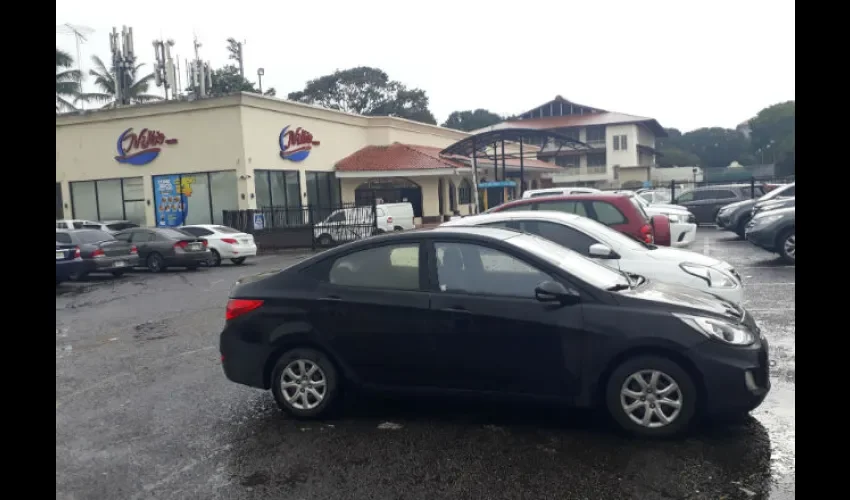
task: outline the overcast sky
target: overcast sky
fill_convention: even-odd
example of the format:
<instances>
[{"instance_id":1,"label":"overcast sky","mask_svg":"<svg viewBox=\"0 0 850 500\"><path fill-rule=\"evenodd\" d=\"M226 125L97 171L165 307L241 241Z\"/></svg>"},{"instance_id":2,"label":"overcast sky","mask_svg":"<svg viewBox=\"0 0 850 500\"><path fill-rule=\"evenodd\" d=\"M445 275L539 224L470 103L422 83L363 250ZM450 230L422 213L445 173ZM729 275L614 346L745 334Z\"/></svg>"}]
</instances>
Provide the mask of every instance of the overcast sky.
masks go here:
<instances>
[{"instance_id":1,"label":"overcast sky","mask_svg":"<svg viewBox=\"0 0 850 500\"><path fill-rule=\"evenodd\" d=\"M217 67L227 63L226 38L244 39L245 74L255 81L257 68L264 67L263 87L276 87L279 97L303 88L308 79L362 64L383 69L391 78L427 91L432 111L440 123L454 110L485 108L501 114L520 113L560 95L569 100L594 107L656 118L663 126L689 130L705 126L733 127L769 104L795 99L795 3L790 0L607 0L585 1L541 0L504 1L460 0L399 1L381 0L290 2L263 0L241 2L76 0L56 3L56 20L94 29L81 48L84 73L89 72L91 54L110 61L108 34L113 26L133 26L137 54L149 72L155 56L150 41L162 37L176 40L174 51L182 60L192 56L194 34L202 44L201 57ZM77 54L73 35L56 34L56 46Z\"/></svg>"}]
</instances>

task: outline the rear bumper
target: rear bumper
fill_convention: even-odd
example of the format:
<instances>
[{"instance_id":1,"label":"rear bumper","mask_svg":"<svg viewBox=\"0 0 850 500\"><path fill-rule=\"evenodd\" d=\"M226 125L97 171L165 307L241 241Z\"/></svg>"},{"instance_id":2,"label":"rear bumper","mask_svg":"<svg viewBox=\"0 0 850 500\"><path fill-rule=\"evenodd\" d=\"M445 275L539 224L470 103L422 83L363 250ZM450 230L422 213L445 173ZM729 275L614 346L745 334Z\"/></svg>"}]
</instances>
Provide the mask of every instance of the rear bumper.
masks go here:
<instances>
[{"instance_id":1,"label":"rear bumper","mask_svg":"<svg viewBox=\"0 0 850 500\"><path fill-rule=\"evenodd\" d=\"M269 389L268 385L265 379L265 367L271 353L269 346L259 343L250 343L243 340L238 331L226 325L220 336L220 351L222 358L222 366L224 373L228 380L239 384L262 389Z\"/></svg>"},{"instance_id":2,"label":"rear bumper","mask_svg":"<svg viewBox=\"0 0 850 500\"><path fill-rule=\"evenodd\" d=\"M109 256L92 259L85 259L85 272L91 273L110 272L125 270L139 265L139 260L138 255L125 255L123 256Z\"/></svg>"},{"instance_id":3,"label":"rear bumper","mask_svg":"<svg viewBox=\"0 0 850 500\"><path fill-rule=\"evenodd\" d=\"M85 266L85 262L82 260L70 260L66 261L56 261L56 281L68 281L71 275L84 272Z\"/></svg>"},{"instance_id":4,"label":"rear bumper","mask_svg":"<svg viewBox=\"0 0 850 500\"><path fill-rule=\"evenodd\" d=\"M232 258L253 257L257 255L257 248L256 244L244 244L242 245L229 245L216 248L222 258Z\"/></svg>"},{"instance_id":5,"label":"rear bumper","mask_svg":"<svg viewBox=\"0 0 850 500\"><path fill-rule=\"evenodd\" d=\"M694 223L670 223L671 239L671 246L677 248L688 247L694 242L696 237L697 225Z\"/></svg>"},{"instance_id":6,"label":"rear bumper","mask_svg":"<svg viewBox=\"0 0 850 500\"><path fill-rule=\"evenodd\" d=\"M691 358L702 376L705 392L702 408L708 416L722 416L746 413L755 409L762 403L770 390L769 367L769 347L766 339L762 339L755 347L737 348L714 341L707 341L691 351Z\"/></svg>"},{"instance_id":7,"label":"rear bumper","mask_svg":"<svg viewBox=\"0 0 850 500\"><path fill-rule=\"evenodd\" d=\"M211 257L211 252L208 250L197 252L185 252L165 257L164 259L167 266L183 267L186 266L198 266L208 261Z\"/></svg>"}]
</instances>

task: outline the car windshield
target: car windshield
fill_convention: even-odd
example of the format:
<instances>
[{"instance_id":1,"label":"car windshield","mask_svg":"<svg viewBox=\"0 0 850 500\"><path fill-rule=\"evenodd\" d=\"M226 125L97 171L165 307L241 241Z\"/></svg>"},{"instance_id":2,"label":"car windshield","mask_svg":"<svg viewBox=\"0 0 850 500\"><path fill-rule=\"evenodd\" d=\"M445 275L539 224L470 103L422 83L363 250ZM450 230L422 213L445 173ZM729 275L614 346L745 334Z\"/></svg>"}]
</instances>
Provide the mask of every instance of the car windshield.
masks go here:
<instances>
[{"instance_id":1,"label":"car windshield","mask_svg":"<svg viewBox=\"0 0 850 500\"><path fill-rule=\"evenodd\" d=\"M106 241L110 241L116 239L111 235L103 231L97 230L87 230L83 231L78 231L76 234L77 239L82 243L96 243Z\"/></svg>"},{"instance_id":2,"label":"car windshield","mask_svg":"<svg viewBox=\"0 0 850 500\"><path fill-rule=\"evenodd\" d=\"M758 201L766 201L782 196L783 193L792 188L793 184L782 186L778 187L758 198Z\"/></svg>"},{"instance_id":3,"label":"car windshield","mask_svg":"<svg viewBox=\"0 0 850 500\"><path fill-rule=\"evenodd\" d=\"M604 290L620 284L628 285L628 280L621 274L597 263L567 248L563 247L544 238L529 234L521 234L505 240L506 242L525 250L558 267L591 285Z\"/></svg>"}]
</instances>

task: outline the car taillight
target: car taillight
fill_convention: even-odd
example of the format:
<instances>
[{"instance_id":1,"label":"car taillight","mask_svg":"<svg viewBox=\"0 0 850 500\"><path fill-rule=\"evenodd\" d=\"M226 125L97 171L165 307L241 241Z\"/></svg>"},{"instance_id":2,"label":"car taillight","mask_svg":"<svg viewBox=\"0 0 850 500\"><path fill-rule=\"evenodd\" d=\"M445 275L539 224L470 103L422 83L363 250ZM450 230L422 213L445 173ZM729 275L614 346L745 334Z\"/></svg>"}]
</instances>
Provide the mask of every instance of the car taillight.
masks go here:
<instances>
[{"instance_id":1,"label":"car taillight","mask_svg":"<svg viewBox=\"0 0 850 500\"><path fill-rule=\"evenodd\" d=\"M202 241L201 239L204 248L207 248L208 244L208 241L204 239Z\"/></svg>"},{"instance_id":2,"label":"car taillight","mask_svg":"<svg viewBox=\"0 0 850 500\"><path fill-rule=\"evenodd\" d=\"M393 219L390 215L388 218L387 216L387 222L388 224L392 224L393 223Z\"/></svg>"},{"instance_id":3,"label":"car taillight","mask_svg":"<svg viewBox=\"0 0 850 500\"><path fill-rule=\"evenodd\" d=\"M188 245L188 242L186 241L179 241L174 244L174 248L186 249Z\"/></svg>"},{"instance_id":4,"label":"car taillight","mask_svg":"<svg viewBox=\"0 0 850 500\"><path fill-rule=\"evenodd\" d=\"M230 244L237 244L237 240L232 238L222 238L221 241Z\"/></svg>"},{"instance_id":5,"label":"car taillight","mask_svg":"<svg viewBox=\"0 0 850 500\"><path fill-rule=\"evenodd\" d=\"M105 253L103 249L98 248L92 252L92 258L97 258L106 256L105 255Z\"/></svg>"},{"instance_id":6,"label":"car taillight","mask_svg":"<svg viewBox=\"0 0 850 500\"><path fill-rule=\"evenodd\" d=\"M642 236L643 241L646 243L652 244L654 240L651 225L646 224L641 227L640 232Z\"/></svg>"},{"instance_id":7,"label":"car taillight","mask_svg":"<svg viewBox=\"0 0 850 500\"><path fill-rule=\"evenodd\" d=\"M79 247L75 247L74 256L73 258L76 259L81 258L81 251Z\"/></svg>"},{"instance_id":8,"label":"car taillight","mask_svg":"<svg viewBox=\"0 0 850 500\"><path fill-rule=\"evenodd\" d=\"M136 246L132 246L130 250L130 254L137 254L138 252L138 250Z\"/></svg>"},{"instance_id":9,"label":"car taillight","mask_svg":"<svg viewBox=\"0 0 850 500\"><path fill-rule=\"evenodd\" d=\"M254 310L262 306L264 301L260 300L244 299L230 299L227 303L225 316L228 321L236 318Z\"/></svg>"}]
</instances>

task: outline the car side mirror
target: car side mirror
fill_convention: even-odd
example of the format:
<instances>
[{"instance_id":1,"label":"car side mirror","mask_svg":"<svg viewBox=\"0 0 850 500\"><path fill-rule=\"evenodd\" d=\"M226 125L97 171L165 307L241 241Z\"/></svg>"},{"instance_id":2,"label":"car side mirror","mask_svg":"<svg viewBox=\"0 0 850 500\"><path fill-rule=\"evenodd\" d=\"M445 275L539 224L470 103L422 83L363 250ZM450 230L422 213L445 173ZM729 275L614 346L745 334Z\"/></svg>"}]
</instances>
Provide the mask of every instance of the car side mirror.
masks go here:
<instances>
[{"instance_id":1,"label":"car side mirror","mask_svg":"<svg viewBox=\"0 0 850 500\"><path fill-rule=\"evenodd\" d=\"M614 259L618 257L614 251L609 247L603 244L598 243L592 244L589 248L589 255L595 258L610 259Z\"/></svg>"},{"instance_id":2,"label":"car side mirror","mask_svg":"<svg viewBox=\"0 0 850 500\"><path fill-rule=\"evenodd\" d=\"M563 284L553 281L545 281L538 284L535 289L535 296L538 301L543 302L557 302L563 305L576 304L579 300L579 293L568 289Z\"/></svg>"}]
</instances>

